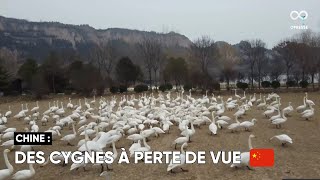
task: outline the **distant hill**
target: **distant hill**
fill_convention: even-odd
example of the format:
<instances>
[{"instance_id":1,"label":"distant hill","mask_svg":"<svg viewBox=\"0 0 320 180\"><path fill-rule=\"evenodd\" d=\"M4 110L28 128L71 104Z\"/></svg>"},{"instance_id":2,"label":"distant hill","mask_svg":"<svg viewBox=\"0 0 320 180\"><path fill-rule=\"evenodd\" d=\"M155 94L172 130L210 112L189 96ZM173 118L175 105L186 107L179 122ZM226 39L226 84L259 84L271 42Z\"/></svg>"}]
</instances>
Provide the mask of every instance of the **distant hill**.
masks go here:
<instances>
[{"instance_id":1,"label":"distant hill","mask_svg":"<svg viewBox=\"0 0 320 180\"><path fill-rule=\"evenodd\" d=\"M164 46L170 49L170 54L182 54L189 46L191 42L186 36L173 32L164 34L162 33L150 32L117 28L111 28L103 30L98 30L88 25L72 25L55 22L32 22L25 20L16 19L0 16L0 48L5 47L9 49L18 51L21 56L26 57L32 57L40 61L51 51L75 51L80 54L87 55L90 47L105 43L111 40L119 40L123 42L121 47L125 46L132 47L144 37L152 36L160 38L162 41ZM124 55L130 55L128 52Z\"/></svg>"}]
</instances>

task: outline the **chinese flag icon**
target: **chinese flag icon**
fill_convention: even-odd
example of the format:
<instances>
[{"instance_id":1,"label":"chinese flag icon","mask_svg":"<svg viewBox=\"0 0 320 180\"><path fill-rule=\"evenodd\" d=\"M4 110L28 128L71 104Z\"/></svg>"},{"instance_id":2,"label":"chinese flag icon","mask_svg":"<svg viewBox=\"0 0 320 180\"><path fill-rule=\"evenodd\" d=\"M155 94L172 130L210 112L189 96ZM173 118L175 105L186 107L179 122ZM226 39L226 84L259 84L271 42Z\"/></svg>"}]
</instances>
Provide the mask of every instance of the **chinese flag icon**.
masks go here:
<instances>
[{"instance_id":1,"label":"chinese flag icon","mask_svg":"<svg viewBox=\"0 0 320 180\"><path fill-rule=\"evenodd\" d=\"M270 167L274 165L274 150L272 149L251 149L250 152L250 166L255 167Z\"/></svg>"}]
</instances>

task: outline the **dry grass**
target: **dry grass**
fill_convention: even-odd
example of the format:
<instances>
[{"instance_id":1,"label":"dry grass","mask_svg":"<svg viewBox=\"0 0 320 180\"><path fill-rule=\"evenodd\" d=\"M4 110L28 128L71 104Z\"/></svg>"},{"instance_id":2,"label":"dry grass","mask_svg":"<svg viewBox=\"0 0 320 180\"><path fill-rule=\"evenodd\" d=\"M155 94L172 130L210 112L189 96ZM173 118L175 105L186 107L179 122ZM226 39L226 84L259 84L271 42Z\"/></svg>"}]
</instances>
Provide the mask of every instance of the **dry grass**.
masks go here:
<instances>
[{"instance_id":1,"label":"dry grass","mask_svg":"<svg viewBox=\"0 0 320 180\"><path fill-rule=\"evenodd\" d=\"M163 179L265 179L298 178L320 178L320 133L319 118L317 118L318 109L316 106L316 115L313 120L307 121L300 118L298 113L294 112L281 129L277 129L269 124L266 118L262 116L262 111L255 108L247 113L240 121L257 118L258 122L251 132L242 131L233 133L225 129L219 130L217 136L210 136L209 132L208 125L202 126L201 129L196 128L196 132L191 141L187 149L189 151L207 151L207 164L202 165L194 164L184 167L190 171L172 174L166 171L167 164L157 164L147 165L142 162L138 164L116 164L112 165L113 169L110 173L111 179ZM209 156L208 151L233 150L248 151L247 138L252 133L258 137L253 139L253 146L257 148L273 148L275 151L275 165L271 168L254 168L254 170L240 169L233 169L226 165L220 163L216 165L212 164ZM100 166L93 167L89 166L85 172L81 169L69 172L70 165L63 167L59 165L49 164L43 168L35 164L36 175L33 179L105 179L99 176L100 172ZM153 150L162 151L175 150L170 146L174 139L178 137L180 133L177 127L173 125L169 134L165 134L158 138L153 137L148 143ZM282 98L282 108L286 107L290 100L295 108L302 103L304 93L289 93L287 94L279 94ZM66 143L58 140L51 146L45 146L37 147L37 150L41 150L48 154L52 151L57 150L64 150L75 151L77 146L66 146ZM293 144L283 147L276 140L269 143L269 138L275 135L284 133L287 134L293 139ZM3 114L7 109L10 103L14 115L21 109L21 102L14 102L1 104L0 108ZM19 121L11 118L6 127L15 127L22 131L26 125ZM131 143L127 140L123 138L117 145L118 148L123 147L128 149ZM310 93L309 98L313 100L316 105L320 105L318 93ZM42 112L46 110L48 106L48 100L44 100L39 102ZM15 172L19 170L28 168L27 164L21 165L14 165ZM47 130L52 124L52 122L45 126L39 125L41 130ZM0 170L5 167L4 161L1 153L0 164ZM66 128L62 131L62 135L69 134L72 130ZM11 152L9 156L10 163L14 161L14 152ZM67 101L67 97L62 97L59 99L64 101L66 106ZM34 106L34 102L29 102L29 110ZM226 115L232 117L233 112L227 112ZM0 146L1 152L5 149ZM108 150L112 151L108 146ZM118 149L118 152L122 151Z\"/></svg>"}]
</instances>

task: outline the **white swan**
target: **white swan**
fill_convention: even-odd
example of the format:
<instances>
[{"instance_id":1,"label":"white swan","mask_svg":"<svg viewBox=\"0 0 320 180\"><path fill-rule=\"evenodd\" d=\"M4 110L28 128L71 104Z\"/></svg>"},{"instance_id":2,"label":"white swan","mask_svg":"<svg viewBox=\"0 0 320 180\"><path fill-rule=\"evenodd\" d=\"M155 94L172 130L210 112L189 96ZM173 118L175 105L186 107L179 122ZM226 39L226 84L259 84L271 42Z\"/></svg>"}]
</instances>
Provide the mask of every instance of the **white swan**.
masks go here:
<instances>
[{"instance_id":1,"label":"white swan","mask_svg":"<svg viewBox=\"0 0 320 180\"><path fill-rule=\"evenodd\" d=\"M276 128L280 128L281 126L281 124L285 123L287 121L287 117L286 119L284 112L282 112L282 117L276 119L271 122L272 124L276 125Z\"/></svg>"},{"instance_id":2,"label":"white swan","mask_svg":"<svg viewBox=\"0 0 320 180\"><path fill-rule=\"evenodd\" d=\"M69 143L75 139L77 134L75 130L75 126L73 122L72 124L73 132L73 134L69 134L65 136L62 138L60 139L63 141L69 142L66 144L71 145L73 144Z\"/></svg>"},{"instance_id":3,"label":"white swan","mask_svg":"<svg viewBox=\"0 0 320 180\"><path fill-rule=\"evenodd\" d=\"M8 169L4 169L0 170L0 179L6 179L13 173L14 169L12 165L10 163L8 159L8 154L10 151L9 149L5 149L3 152L4 160L5 160L5 164L7 168Z\"/></svg>"},{"instance_id":4,"label":"white swan","mask_svg":"<svg viewBox=\"0 0 320 180\"><path fill-rule=\"evenodd\" d=\"M293 142L291 138L287 135L285 134L280 134L282 135L277 135L272 137L271 139L270 137L270 142L273 138L277 138L282 144L283 147L286 143L288 143L292 144Z\"/></svg>"},{"instance_id":5,"label":"white swan","mask_svg":"<svg viewBox=\"0 0 320 180\"><path fill-rule=\"evenodd\" d=\"M238 129L240 126L240 122L238 120L238 116L235 116L235 119L236 123L233 123L228 126L228 129L233 130L230 132L234 132L234 130Z\"/></svg>"},{"instance_id":6,"label":"white swan","mask_svg":"<svg viewBox=\"0 0 320 180\"><path fill-rule=\"evenodd\" d=\"M167 171L169 171L173 173L173 169L179 167L180 167L183 172L187 172L189 170L184 170L181 166L185 164L186 157L184 149L184 147L188 145L186 141L181 147L181 152L179 158L180 163L179 164L175 163L177 164L174 164L172 158L167 168Z\"/></svg>"},{"instance_id":7,"label":"white swan","mask_svg":"<svg viewBox=\"0 0 320 180\"><path fill-rule=\"evenodd\" d=\"M175 145L175 150L177 145L178 144L183 144L189 141L189 136L184 137L186 136L182 137L178 137L177 140L176 138L172 144L173 145Z\"/></svg>"},{"instance_id":8,"label":"white swan","mask_svg":"<svg viewBox=\"0 0 320 180\"><path fill-rule=\"evenodd\" d=\"M290 113L294 110L292 104L291 106L291 102L289 102L289 105L285 108L283 110L286 116L287 115L288 117L289 113Z\"/></svg>"},{"instance_id":9,"label":"white swan","mask_svg":"<svg viewBox=\"0 0 320 180\"><path fill-rule=\"evenodd\" d=\"M306 101L306 97L304 97L303 100L304 104L297 107L296 109L299 113L300 112L307 108Z\"/></svg>"},{"instance_id":10,"label":"white swan","mask_svg":"<svg viewBox=\"0 0 320 180\"><path fill-rule=\"evenodd\" d=\"M250 159L250 152L244 152L240 154L240 163L234 164L233 164L229 167L237 167L235 168L245 166L249 169L251 169L249 165ZM252 134L251 134L248 139L248 142L249 150L253 149L252 144L251 138L255 138L256 137Z\"/></svg>"},{"instance_id":11,"label":"white swan","mask_svg":"<svg viewBox=\"0 0 320 180\"><path fill-rule=\"evenodd\" d=\"M31 162L29 165L29 169L23 170L21 170L17 172L13 175L12 179L19 180L23 180L32 178L35 174L35 169L34 171L33 165Z\"/></svg>"},{"instance_id":12,"label":"white swan","mask_svg":"<svg viewBox=\"0 0 320 180\"><path fill-rule=\"evenodd\" d=\"M5 117L7 117L7 118L11 116L12 112L11 110L11 106L7 107L10 109L5 113Z\"/></svg>"},{"instance_id":13,"label":"white swan","mask_svg":"<svg viewBox=\"0 0 320 180\"><path fill-rule=\"evenodd\" d=\"M312 105L310 105L310 109L308 111L306 110L308 112L304 112L301 117L306 119L307 120L308 120L314 116L314 107L313 109Z\"/></svg>"},{"instance_id":14,"label":"white swan","mask_svg":"<svg viewBox=\"0 0 320 180\"><path fill-rule=\"evenodd\" d=\"M255 122L258 120L254 118L250 121L245 121L240 123L240 126L245 128L246 131L249 131L249 128L255 125Z\"/></svg>"},{"instance_id":15,"label":"white swan","mask_svg":"<svg viewBox=\"0 0 320 180\"><path fill-rule=\"evenodd\" d=\"M209 126L209 130L211 131L211 134L216 135L217 133L217 125L215 124L215 120L214 113L215 113L213 110L212 115L212 122Z\"/></svg>"},{"instance_id":16,"label":"white swan","mask_svg":"<svg viewBox=\"0 0 320 180\"><path fill-rule=\"evenodd\" d=\"M310 106L311 105L315 105L315 103L311 100L308 99L308 93L306 91L305 95L306 93L306 103Z\"/></svg>"},{"instance_id":17,"label":"white swan","mask_svg":"<svg viewBox=\"0 0 320 180\"><path fill-rule=\"evenodd\" d=\"M36 101L36 106L30 110L32 111L30 112L37 112L39 109L38 101Z\"/></svg>"},{"instance_id":18,"label":"white swan","mask_svg":"<svg viewBox=\"0 0 320 180\"><path fill-rule=\"evenodd\" d=\"M191 129L187 128L183 131L182 130L181 135L186 136L187 137L188 135L189 139L189 142L191 142L191 136L195 134L195 130L194 127L192 119L191 121L190 119L191 123L190 121L191 125Z\"/></svg>"}]
</instances>

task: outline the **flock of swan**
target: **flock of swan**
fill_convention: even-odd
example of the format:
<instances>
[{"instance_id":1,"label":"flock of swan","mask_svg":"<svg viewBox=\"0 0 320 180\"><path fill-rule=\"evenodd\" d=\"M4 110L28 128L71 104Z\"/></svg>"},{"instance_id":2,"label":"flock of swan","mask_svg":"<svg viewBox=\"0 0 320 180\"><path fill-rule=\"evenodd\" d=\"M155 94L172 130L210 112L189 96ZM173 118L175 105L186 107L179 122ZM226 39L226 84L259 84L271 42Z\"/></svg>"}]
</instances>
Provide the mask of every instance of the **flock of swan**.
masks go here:
<instances>
[{"instance_id":1,"label":"flock of swan","mask_svg":"<svg viewBox=\"0 0 320 180\"><path fill-rule=\"evenodd\" d=\"M183 168L185 156L184 148L190 144L193 136L196 132L195 127L206 126L213 137L221 131L251 131L259 119L268 118L269 123L277 128L282 128L294 110L290 101L288 106L281 110L281 97L275 93L267 94L256 97L255 93L248 97L245 93L240 97L235 89L234 95L225 101L222 97L208 96L207 92L201 97L193 97L190 90L185 96L184 91L178 92L173 98L170 91L165 94L160 92L156 95L141 94L137 99L134 95L123 95L119 100L114 96L109 100L103 97L98 100L94 97L93 101L79 99L75 105L70 98L65 108L63 102L55 101L53 103L49 102L48 107L40 107L38 101L30 111L27 104L21 104L21 111L13 115L10 105L7 112L0 115L0 145L6 148L3 152L6 168L0 171L0 179L28 179L34 176L36 172L32 164L29 164L29 169L21 170L14 173L14 169L8 158L8 153L14 150L26 151L33 151L35 146L29 145L15 146L13 142L14 133L18 128L5 126L11 121L18 121L25 124L24 130L28 132L39 132L39 126L46 127L49 123L51 126L44 132L51 132L54 141L62 141L67 145L73 146L78 151L96 152L105 151L106 147L112 146L114 160L119 156L115 144L120 140L125 138L133 142L128 148L131 158L136 151L144 152L154 150L147 142L157 140L150 137L170 133L171 126L175 126L180 130L180 134L170 145L175 149L180 145L181 152L180 159L182 159L180 164L169 163L167 170L172 172L177 169L188 171ZM297 107L296 111L300 112L303 119L310 120L314 115L314 102L308 98L307 92L303 100L303 105ZM254 108L263 111L261 117L257 117L250 120L238 121ZM249 152L242 152L240 164L232 164L231 167L246 167L250 169L249 162ZM283 146L288 143L293 144L292 138L285 134L281 134L270 137L270 141L277 138ZM82 168L84 169L91 164L72 164L70 170ZM101 167L101 176L108 174L104 170L105 164L92 164L90 165ZM255 137L252 133L248 139L249 151L252 147L251 138ZM224 114L229 111L235 111L232 118ZM62 155L56 155L54 159L64 160ZM106 165L107 170L111 170L110 165ZM40 166L48 165L48 159L47 161ZM72 128L72 134L66 132Z\"/></svg>"}]
</instances>

